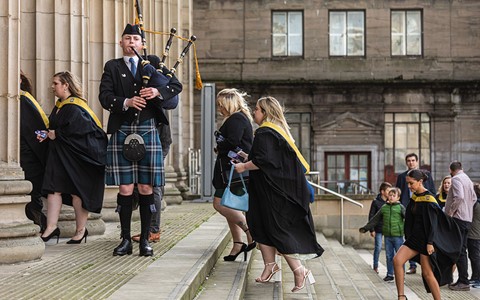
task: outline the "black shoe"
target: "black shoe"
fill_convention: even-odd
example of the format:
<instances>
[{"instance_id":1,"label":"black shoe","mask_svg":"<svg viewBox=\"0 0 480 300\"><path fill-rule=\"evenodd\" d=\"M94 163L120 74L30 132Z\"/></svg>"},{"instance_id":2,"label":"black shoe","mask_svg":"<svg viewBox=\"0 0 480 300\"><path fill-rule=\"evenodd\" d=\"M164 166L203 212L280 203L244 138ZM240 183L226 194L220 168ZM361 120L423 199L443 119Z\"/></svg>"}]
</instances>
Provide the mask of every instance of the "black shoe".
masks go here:
<instances>
[{"instance_id":1,"label":"black shoe","mask_svg":"<svg viewBox=\"0 0 480 300\"><path fill-rule=\"evenodd\" d=\"M224 256L224 261L235 261L238 255L242 253L244 253L244 261L246 261L247 257L247 253L246 248L247 250L247 246L245 243L241 242L233 242L237 244L242 244L241 250L237 253L232 255Z\"/></svg>"},{"instance_id":2,"label":"black shoe","mask_svg":"<svg viewBox=\"0 0 480 300\"><path fill-rule=\"evenodd\" d=\"M386 282L393 282L394 281L394 277L392 276L387 275L385 278L382 279Z\"/></svg>"},{"instance_id":3,"label":"black shoe","mask_svg":"<svg viewBox=\"0 0 480 300\"><path fill-rule=\"evenodd\" d=\"M57 244L58 244L60 232L60 230L58 227L53 231L51 232L53 233L49 233L51 234L45 237L41 236L41 238L44 242L48 242L52 237L56 236L57 238Z\"/></svg>"},{"instance_id":4,"label":"black shoe","mask_svg":"<svg viewBox=\"0 0 480 300\"><path fill-rule=\"evenodd\" d=\"M448 286L450 287L448 288L455 291L470 291L470 285L465 283L457 282L457 284Z\"/></svg>"},{"instance_id":5,"label":"black shoe","mask_svg":"<svg viewBox=\"0 0 480 300\"><path fill-rule=\"evenodd\" d=\"M118 256L131 255L132 253L132 243L130 239L123 238L121 243L115 248L113 252L113 256Z\"/></svg>"},{"instance_id":6,"label":"black shoe","mask_svg":"<svg viewBox=\"0 0 480 300\"><path fill-rule=\"evenodd\" d=\"M139 243L139 256L153 256L153 249L149 244L147 239L141 239Z\"/></svg>"},{"instance_id":7,"label":"black shoe","mask_svg":"<svg viewBox=\"0 0 480 300\"><path fill-rule=\"evenodd\" d=\"M252 243L248 244L246 248L245 247L245 252L248 252L254 249L255 247L256 249L257 244L254 240Z\"/></svg>"},{"instance_id":8,"label":"black shoe","mask_svg":"<svg viewBox=\"0 0 480 300\"><path fill-rule=\"evenodd\" d=\"M88 232L87 228L85 228L84 233L81 239L77 240L71 239L65 243L68 244L80 244L84 238L85 240L85 244L87 241Z\"/></svg>"}]
</instances>

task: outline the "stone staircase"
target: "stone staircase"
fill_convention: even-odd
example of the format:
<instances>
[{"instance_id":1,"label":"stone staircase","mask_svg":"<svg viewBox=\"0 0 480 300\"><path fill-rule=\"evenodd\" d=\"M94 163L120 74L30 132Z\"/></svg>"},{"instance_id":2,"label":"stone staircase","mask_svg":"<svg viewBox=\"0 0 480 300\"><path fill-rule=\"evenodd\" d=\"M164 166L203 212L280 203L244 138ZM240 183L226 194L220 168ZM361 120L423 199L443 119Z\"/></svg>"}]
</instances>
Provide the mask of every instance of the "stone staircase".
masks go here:
<instances>
[{"instance_id":1,"label":"stone staircase","mask_svg":"<svg viewBox=\"0 0 480 300\"><path fill-rule=\"evenodd\" d=\"M269 283L256 283L255 279L263 271L263 263L260 251L254 249L248 256L247 261L242 262L239 255L236 262L223 262L223 256L227 255L232 246L231 241L227 246L196 295L195 300L226 299L242 299L246 300L269 299L282 300L305 299L324 299L328 300L339 299L355 300L362 299L368 300L375 299L397 299L396 287L394 282L387 283L383 281L386 271L385 265L380 264L380 274L376 274L371 268L371 251L361 250L356 250L349 246L342 246L337 240L325 238L322 234L317 233L317 239L325 250L324 254L319 258L307 261L306 266L311 269L317 282L296 293L290 292L294 284L293 275L285 260L277 255L277 262L283 270L275 275ZM406 280L406 293L409 299L432 299L431 295L426 293L419 272L415 275L407 275ZM480 292L473 288L471 292L454 292L445 287L441 287L442 299L480 299ZM384 250L379 261L385 262Z\"/></svg>"}]
</instances>

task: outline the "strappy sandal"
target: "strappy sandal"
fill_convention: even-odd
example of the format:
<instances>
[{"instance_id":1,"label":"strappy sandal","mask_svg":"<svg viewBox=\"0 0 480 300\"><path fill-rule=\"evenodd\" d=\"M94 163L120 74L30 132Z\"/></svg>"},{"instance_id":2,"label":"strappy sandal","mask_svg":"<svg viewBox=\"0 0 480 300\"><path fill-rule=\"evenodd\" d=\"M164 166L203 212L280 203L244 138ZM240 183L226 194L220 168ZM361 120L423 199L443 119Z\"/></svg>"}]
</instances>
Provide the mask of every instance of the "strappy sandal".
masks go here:
<instances>
[{"instance_id":1,"label":"strappy sandal","mask_svg":"<svg viewBox=\"0 0 480 300\"><path fill-rule=\"evenodd\" d=\"M262 283L266 283L270 281L274 274L280 271L281 270L278 266L276 262L273 262L265 264L265 268L266 268L271 265L272 265L271 269L271 273L269 275L266 279L262 279L261 276L255 279L256 282ZM274 268L277 267L277 269Z\"/></svg>"},{"instance_id":2,"label":"strappy sandal","mask_svg":"<svg viewBox=\"0 0 480 300\"><path fill-rule=\"evenodd\" d=\"M296 271L303 267L303 278L301 286L299 286L295 285L293 289L290 291L295 292L296 292L304 288L307 280L307 278L310 284L316 283L315 282L315 280L311 272L312 271L307 269L302 265L293 270L294 276Z\"/></svg>"}]
</instances>

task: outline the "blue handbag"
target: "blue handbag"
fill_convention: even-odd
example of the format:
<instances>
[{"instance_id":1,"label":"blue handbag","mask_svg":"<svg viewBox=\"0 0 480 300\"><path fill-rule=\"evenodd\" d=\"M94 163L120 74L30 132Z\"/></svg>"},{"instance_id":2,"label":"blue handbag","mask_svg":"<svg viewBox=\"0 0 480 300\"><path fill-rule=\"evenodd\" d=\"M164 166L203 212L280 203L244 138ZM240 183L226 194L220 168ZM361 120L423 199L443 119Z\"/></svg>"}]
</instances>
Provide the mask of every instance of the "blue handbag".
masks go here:
<instances>
[{"instance_id":1,"label":"blue handbag","mask_svg":"<svg viewBox=\"0 0 480 300\"><path fill-rule=\"evenodd\" d=\"M245 212L248 211L249 205L249 199L247 190L241 173L239 174L243 187L244 193L240 196L235 194L231 192L230 188L233 174L234 170L233 166L230 171L229 180L226 188L220 202L221 205L229 208Z\"/></svg>"}]
</instances>

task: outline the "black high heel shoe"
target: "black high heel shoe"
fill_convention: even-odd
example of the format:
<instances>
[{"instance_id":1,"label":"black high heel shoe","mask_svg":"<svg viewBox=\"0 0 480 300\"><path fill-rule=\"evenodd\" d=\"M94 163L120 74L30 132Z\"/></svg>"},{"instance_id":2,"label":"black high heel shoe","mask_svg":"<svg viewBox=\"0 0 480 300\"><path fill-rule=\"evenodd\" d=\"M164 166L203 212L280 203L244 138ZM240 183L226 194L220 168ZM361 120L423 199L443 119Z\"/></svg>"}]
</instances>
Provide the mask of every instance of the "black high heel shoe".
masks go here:
<instances>
[{"instance_id":1,"label":"black high heel shoe","mask_svg":"<svg viewBox=\"0 0 480 300\"><path fill-rule=\"evenodd\" d=\"M65 243L67 244L80 244L84 238L85 240L85 244L87 241L88 231L86 227L83 235L82 238L78 240L70 239L70 240Z\"/></svg>"},{"instance_id":2,"label":"black high heel shoe","mask_svg":"<svg viewBox=\"0 0 480 300\"><path fill-rule=\"evenodd\" d=\"M255 247L256 249L257 244L254 240L252 243L248 244L248 245L245 250L247 252L248 252L254 249ZM249 232L249 229L244 230L244 231L246 234L248 230Z\"/></svg>"},{"instance_id":3,"label":"black high heel shoe","mask_svg":"<svg viewBox=\"0 0 480 300\"><path fill-rule=\"evenodd\" d=\"M232 255L224 256L224 261L235 261L238 255L242 253L243 251L244 255L244 261L246 261L247 257L247 252L246 250L247 246L245 243L241 242L233 242L236 244L242 244L241 250L237 253Z\"/></svg>"},{"instance_id":4,"label":"black high heel shoe","mask_svg":"<svg viewBox=\"0 0 480 300\"><path fill-rule=\"evenodd\" d=\"M54 231L47 236L45 237L41 236L41 238L44 242L48 242L52 237L56 236L57 238L57 245L59 241L60 231L61 230L57 227Z\"/></svg>"}]
</instances>

